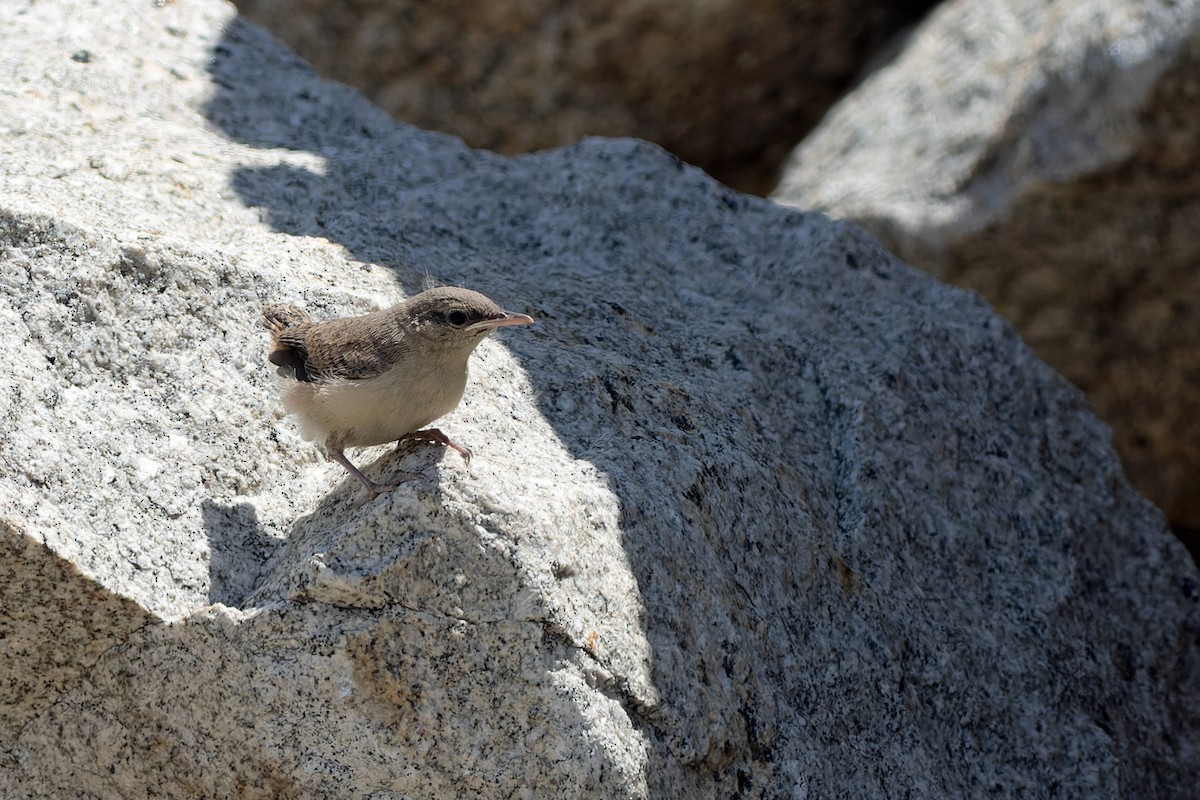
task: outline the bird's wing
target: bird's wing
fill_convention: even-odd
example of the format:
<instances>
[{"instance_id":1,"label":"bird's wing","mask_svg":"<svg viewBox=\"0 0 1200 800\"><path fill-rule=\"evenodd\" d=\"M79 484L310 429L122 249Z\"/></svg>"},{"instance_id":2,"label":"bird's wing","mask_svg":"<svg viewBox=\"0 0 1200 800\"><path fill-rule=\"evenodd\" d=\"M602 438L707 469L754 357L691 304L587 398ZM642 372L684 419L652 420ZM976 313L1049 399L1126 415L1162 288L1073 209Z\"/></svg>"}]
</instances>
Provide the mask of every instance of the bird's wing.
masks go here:
<instances>
[{"instance_id":1,"label":"bird's wing","mask_svg":"<svg viewBox=\"0 0 1200 800\"><path fill-rule=\"evenodd\" d=\"M384 338L389 334L381 320L369 315L363 317L333 320L283 332L276 338L279 345L287 348L293 360L300 360L301 366L295 369L297 379L312 381L345 380L363 380L378 376L390 369L398 353L396 341Z\"/></svg>"}]
</instances>

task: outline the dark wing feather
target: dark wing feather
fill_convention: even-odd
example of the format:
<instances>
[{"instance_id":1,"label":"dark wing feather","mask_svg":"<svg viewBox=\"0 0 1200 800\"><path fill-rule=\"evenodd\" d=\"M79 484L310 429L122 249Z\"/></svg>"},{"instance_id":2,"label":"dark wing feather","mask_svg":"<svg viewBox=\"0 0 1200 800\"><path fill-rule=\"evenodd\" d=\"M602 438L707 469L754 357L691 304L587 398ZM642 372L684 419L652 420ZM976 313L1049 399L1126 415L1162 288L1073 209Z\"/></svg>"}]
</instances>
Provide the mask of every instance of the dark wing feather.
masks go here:
<instances>
[{"instance_id":1,"label":"dark wing feather","mask_svg":"<svg viewBox=\"0 0 1200 800\"><path fill-rule=\"evenodd\" d=\"M313 325L304 330L302 343L305 373L315 380L362 380L375 377L387 371L403 349L397 338L396 328L384 311L358 317L332 320ZM293 352L299 351L300 347L288 340L288 345Z\"/></svg>"},{"instance_id":2,"label":"dark wing feather","mask_svg":"<svg viewBox=\"0 0 1200 800\"><path fill-rule=\"evenodd\" d=\"M397 337L397 329L388 312L377 312L358 317L311 323L303 312L291 306L270 306L264 310L264 325L273 333L273 348L267 357L271 363L289 370L297 380L308 382L334 380L364 380L380 375L391 367L394 359L405 349Z\"/></svg>"}]
</instances>

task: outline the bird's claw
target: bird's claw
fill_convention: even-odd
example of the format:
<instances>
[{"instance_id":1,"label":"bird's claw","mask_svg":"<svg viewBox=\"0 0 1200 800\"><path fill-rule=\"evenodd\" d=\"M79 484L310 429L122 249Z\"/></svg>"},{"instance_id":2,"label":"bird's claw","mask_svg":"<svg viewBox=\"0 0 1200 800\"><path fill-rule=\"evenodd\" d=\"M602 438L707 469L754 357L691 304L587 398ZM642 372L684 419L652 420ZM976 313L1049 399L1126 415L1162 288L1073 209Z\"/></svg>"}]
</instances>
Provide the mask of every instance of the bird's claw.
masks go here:
<instances>
[{"instance_id":1,"label":"bird's claw","mask_svg":"<svg viewBox=\"0 0 1200 800\"><path fill-rule=\"evenodd\" d=\"M469 448L455 441L438 428L413 431L403 437L397 442L398 446L407 440L423 441L445 445L459 453L468 465L474 455Z\"/></svg>"}]
</instances>

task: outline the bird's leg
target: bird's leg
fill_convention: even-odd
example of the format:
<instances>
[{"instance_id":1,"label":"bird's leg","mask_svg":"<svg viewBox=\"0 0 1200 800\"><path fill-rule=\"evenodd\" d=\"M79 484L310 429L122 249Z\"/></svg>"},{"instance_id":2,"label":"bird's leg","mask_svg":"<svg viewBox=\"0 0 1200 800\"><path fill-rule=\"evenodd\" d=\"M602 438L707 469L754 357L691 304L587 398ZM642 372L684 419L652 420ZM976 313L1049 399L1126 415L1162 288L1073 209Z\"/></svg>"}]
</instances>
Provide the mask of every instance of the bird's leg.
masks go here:
<instances>
[{"instance_id":1,"label":"bird's leg","mask_svg":"<svg viewBox=\"0 0 1200 800\"><path fill-rule=\"evenodd\" d=\"M368 502L376 498L379 494L389 492L398 487L403 480L390 483L378 483L370 479L349 461L340 447L334 447L326 444L327 458L340 464L364 485L368 492L363 502ZM406 475L406 478L415 477Z\"/></svg>"},{"instance_id":2,"label":"bird's leg","mask_svg":"<svg viewBox=\"0 0 1200 800\"><path fill-rule=\"evenodd\" d=\"M438 428L410 432L397 441L397 445L406 440L412 440L439 443L449 447L459 453L468 464L471 460L473 451L452 439Z\"/></svg>"}]
</instances>

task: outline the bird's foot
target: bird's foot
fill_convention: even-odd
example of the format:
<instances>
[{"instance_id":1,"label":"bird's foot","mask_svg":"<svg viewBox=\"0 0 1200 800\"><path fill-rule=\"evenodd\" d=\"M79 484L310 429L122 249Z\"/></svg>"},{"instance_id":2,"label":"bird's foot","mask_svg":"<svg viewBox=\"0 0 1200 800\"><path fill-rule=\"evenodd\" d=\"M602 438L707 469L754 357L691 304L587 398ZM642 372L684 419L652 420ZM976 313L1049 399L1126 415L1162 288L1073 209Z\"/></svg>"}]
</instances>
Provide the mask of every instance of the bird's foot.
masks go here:
<instances>
[{"instance_id":1,"label":"bird's foot","mask_svg":"<svg viewBox=\"0 0 1200 800\"><path fill-rule=\"evenodd\" d=\"M390 482L384 483L375 482L362 473L344 454L340 449L327 447L327 454L329 459L340 464L366 488L367 493L358 504L360 506L372 501L381 494L389 492L406 482L417 479L421 477L412 473L402 473Z\"/></svg>"},{"instance_id":2,"label":"bird's foot","mask_svg":"<svg viewBox=\"0 0 1200 800\"><path fill-rule=\"evenodd\" d=\"M458 452L469 465L472 458L472 450L452 439L438 428L414 431L398 439L397 446L407 440L423 441L442 444Z\"/></svg>"},{"instance_id":3,"label":"bird's foot","mask_svg":"<svg viewBox=\"0 0 1200 800\"><path fill-rule=\"evenodd\" d=\"M375 482L362 476L360 479L367 491L356 505L360 507L375 500L380 495L392 491L405 483L419 479L421 476L414 473L404 472L391 481L384 483Z\"/></svg>"}]
</instances>

